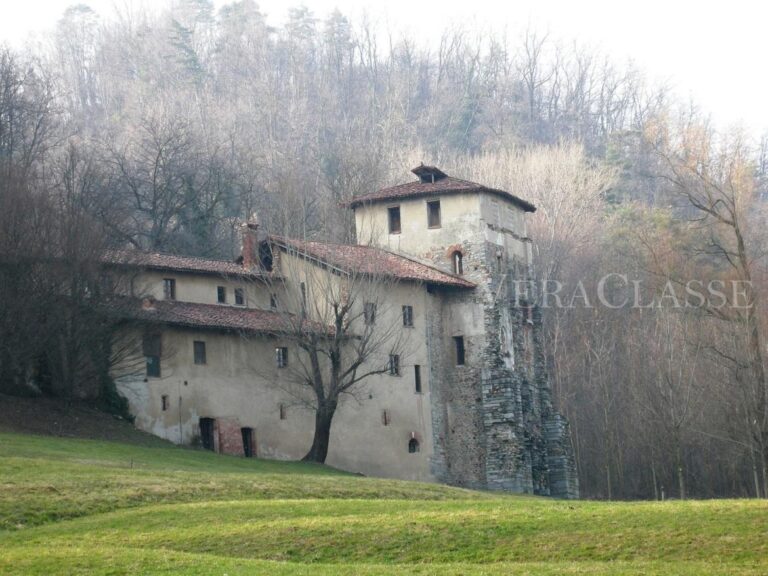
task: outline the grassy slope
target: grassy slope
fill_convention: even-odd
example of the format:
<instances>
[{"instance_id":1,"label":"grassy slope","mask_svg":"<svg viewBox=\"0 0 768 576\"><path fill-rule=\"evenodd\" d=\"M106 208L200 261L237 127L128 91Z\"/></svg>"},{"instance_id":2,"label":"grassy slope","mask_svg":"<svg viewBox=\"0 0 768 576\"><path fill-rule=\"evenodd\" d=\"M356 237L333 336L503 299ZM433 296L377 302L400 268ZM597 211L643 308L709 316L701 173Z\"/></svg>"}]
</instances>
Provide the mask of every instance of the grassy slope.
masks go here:
<instances>
[{"instance_id":1,"label":"grassy slope","mask_svg":"<svg viewBox=\"0 0 768 576\"><path fill-rule=\"evenodd\" d=\"M759 574L768 573L768 502L758 501L631 503L562 502L543 499L492 495L432 485L361 478L313 465L239 459L168 447L141 447L105 442L0 434L0 573L37 574L63 573L290 574L517 574L705 574Z\"/></svg>"}]
</instances>

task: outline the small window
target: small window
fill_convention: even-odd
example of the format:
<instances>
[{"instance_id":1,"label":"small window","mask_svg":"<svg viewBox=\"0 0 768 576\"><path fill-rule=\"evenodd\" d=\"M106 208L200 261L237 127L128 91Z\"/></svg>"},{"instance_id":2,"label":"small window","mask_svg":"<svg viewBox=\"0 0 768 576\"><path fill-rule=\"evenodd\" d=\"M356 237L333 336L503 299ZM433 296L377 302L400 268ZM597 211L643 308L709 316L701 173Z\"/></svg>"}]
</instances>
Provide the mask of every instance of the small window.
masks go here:
<instances>
[{"instance_id":1,"label":"small window","mask_svg":"<svg viewBox=\"0 0 768 576\"><path fill-rule=\"evenodd\" d=\"M382 411L382 424L385 426L389 426L391 421L389 411L385 409L385 410Z\"/></svg>"},{"instance_id":2,"label":"small window","mask_svg":"<svg viewBox=\"0 0 768 576\"><path fill-rule=\"evenodd\" d=\"M428 228L441 228L441 219L440 200L427 202L428 222Z\"/></svg>"},{"instance_id":3,"label":"small window","mask_svg":"<svg viewBox=\"0 0 768 576\"><path fill-rule=\"evenodd\" d=\"M288 363L288 351L287 347L278 347L275 349L276 359L276 364L278 368L283 368L287 367Z\"/></svg>"},{"instance_id":4,"label":"small window","mask_svg":"<svg viewBox=\"0 0 768 576\"><path fill-rule=\"evenodd\" d=\"M409 441L408 446L408 452L411 453L418 453L420 450L419 442L415 438L411 438Z\"/></svg>"},{"instance_id":5,"label":"small window","mask_svg":"<svg viewBox=\"0 0 768 576\"><path fill-rule=\"evenodd\" d=\"M162 395L161 398L161 405L162 411L167 411L169 408L169 396L167 395Z\"/></svg>"},{"instance_id":6,"label":"small window","mask_svg":"<svg viewBox=\"0 0 768 576\"><path fill-rule=\"evenodd\" d=\"M388 367L390 375L396 376L400 376L400 356L393 354L389 356L389 363Z\"/></svg>"},{"instance_id":7,"label":"small window","mask_svg":"<svg viewBox=\"0 0 768 576\"><path fill-rule=\"evenodd\" d=\"M409 305L402 306L403 320L403 326L408 327L413 327L413 307Z\"/></svg>"},{"instance_id":8,"label":"small window","mask_svg":"<svg viewBox=\"0 0 768 576\"><path fill-rule=\"evenodd\" d=\"M271 294L270 297L270 308L274 310L275 309L277 309L278 305L277 295L275 294Z\"/></svg>"},{"instance_id":9,"label":"small window","mask_svg":"<svg viewBox=\"0 0 768 576\"><path fill-rule=\"evenodd\" d=\"M452 257L453 272L458 275L462 275L464 271L463 270L463 256L461 252L457 250L453 252Z\"/></svg>"},{"instance_id":10,"label":"small window","mask_svg":"<svg viewBox=\"0 0 768 576\"><path fill-rule=\"evenodd\" d=\"M163 281L163 287L164 299L169 300L176 300L176 283L175 279L171 278L164 278Z\"/></svg>"},{"instance_id":11,"label":"small window","mask_svg":"<svg viewBox=\"0 0 768 576\"><path fill-rule=\"evenodd\" d=\"M241 306L245 305L245 300L244 289L242 288L235 288L234 292L235 302L236 305Z\"/></svg>"},{"instance_id":12,"label":"small window","mask_svg":"<svg viewBox=\"0 0 768 576\"><path fill-rule=\"evenodd\" d=\"M465 364L465 345L463 336L454 337L455 347L456 361L456 365L460 366Z\"/></svg>"},{"instance_id":13,"label":"small window","mask_svg":"<svg viewBox=\"0 0 768 576\"><path fill-rule=\"evenodd\" d=\"M226 287L222 286L218 286L217 289L217 302L221 304L222 304L226 303L227 299L226 292Z\"/></svg>"},{"instance_id":14,"label":"small window","mask_svg":"<svg viewBox=\"0 0 768 576\"><path fill-rule=\"evenodd\" d=\"M206 350L206 343L203 341L194 341L193 343L194 363L198 365L203 365L207 363Z\"/></svg>"},{"instance_id":15,"label":"small window","mask_svg":"<svg viewBox=\"0 0 768 576\"><path fill-rule=\"evenodd\" d=\"M394 207L389 207L388 212L389 234L401 234L401 227L400 206Z\"/></svg>"},{"instance_id":16,"label":"small window","mask_svg":"<svg viewBox=\"0 0 768 576\"><path fill-rule=\"evenodd\" d=\"M414 375L415 389L415 393L420 394L422 393L422 386L420 365L414 365Z\"/></svg>"},{"instance_id":17,"label":"small window","mask_svg":"<svg viewBox=\"0 0 768 576\"><path fill-rule=\"evenodd\" d=\"M301 309L302 313L306 314L307 304L307 295L306 284L303 282L300 283L301 299Z\"/></svg>"},{"instance_id":18,"label":"small window","mask_svg":"<svg viewBox=\"0 0 768 576\"><path fill-rule=\"evenodd\" d=\"M287 418L287 410L285 404L280 403L282 404L279 404L279 416L280 420L286 420Z\"/></svg>"},{"instance_id":19,"label":"small window","mask_svg":"<svg viewBox=\"0 0 768 576\"><path fill-rule=\"evenodd\" d=\"M161 377L161 334L145 334L142 341L143 354L146 360L146 377Z\"/></svg>"},{"instance_id":20,"label":"small window","mask_svg":"<svg viewBox=\"0 0 768 576\"><path fill-rule=\"evenodd\" d=\"M376 303L366 302L364 305L364 320L366 325L374 325L376 318Z\"/></svg>"}]
</instances>

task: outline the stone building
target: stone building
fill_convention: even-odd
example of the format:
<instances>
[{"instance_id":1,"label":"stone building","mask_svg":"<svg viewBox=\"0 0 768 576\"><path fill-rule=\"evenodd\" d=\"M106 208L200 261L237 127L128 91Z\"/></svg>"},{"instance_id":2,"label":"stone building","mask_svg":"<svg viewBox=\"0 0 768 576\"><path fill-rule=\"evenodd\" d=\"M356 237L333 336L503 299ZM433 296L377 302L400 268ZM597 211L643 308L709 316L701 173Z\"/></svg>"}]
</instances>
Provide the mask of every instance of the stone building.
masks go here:
<instances>
[{"instance_id":1,"label":"stone building","mask_svg":"<svg viewBox=\"0 0 768 576\"><path fill-rule=\"evenodd\" d=\"M512 194L448 176L436 167L415 167L416 181L355 197L347 206L354 211L358 245L339 245L267 236L254 223L243 228L243 256L235 263L156 254L114 253L108 260L128 281L126 291L142 300L134 312L143 355L141 370L115 370L119 390L128 400L138 427L178 443L196 443L224 453L283 459L301 459L313 440L313 410L297 399L290 366L302 358L282 329L287 308L305 307L327 285L317 279L327 277L339 282L356 270L375 284L378 278L391 278L377 324L394 326L408 336L407 355L390 359L390 372L369 376L354 396L343 399L334 418L327 464L367 475L440 482L462 486L573 498L579 494L567 423L553 407L542 347L538 309L515 289L528 277L531 264L531 242L526 233L526 215L536 207Z\"/></svg>"}]
</instances>

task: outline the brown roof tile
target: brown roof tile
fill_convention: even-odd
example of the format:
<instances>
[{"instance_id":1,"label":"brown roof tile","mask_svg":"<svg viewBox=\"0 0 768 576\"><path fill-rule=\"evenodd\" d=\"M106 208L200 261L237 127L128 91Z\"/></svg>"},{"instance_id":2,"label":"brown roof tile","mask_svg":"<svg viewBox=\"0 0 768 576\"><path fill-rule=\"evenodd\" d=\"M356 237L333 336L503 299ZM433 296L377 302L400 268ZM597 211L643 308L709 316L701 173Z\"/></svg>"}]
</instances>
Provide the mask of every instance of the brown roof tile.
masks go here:
<instances>
[{"instance_id":1,"label":"brown roof tile","mask_svg":"<svg viewBox=\"0 0 768 576\"><path fill-rule=\"evenodd\" d=\"M445 176L430 182L415 181L383 189L354 197L345 205L352 208L365 204L391 200L416 198L426 196L465 193L484 193L498 196L514 203L526 212L535 212L536 206L506 191L487 187L483 185L449 176ZM438 170L432 167L423 167L435 170ZM413 171L419 170L420 166Z\"/></svg>"},{"instance_id":2,"label":"brown roof tile","mask_svg":"<svg viewBox=\"0 0 768 576\"><path fill-rule=\"evenodd\" d=\"M421 282L428 284L473 289L475 284L463 278L380 248L360 245L343 245L312 241L304 241L272 236L273 242L285 248L291 248L299 252L345 271L355 271L365 274L394 277L403 280Z\"/></svg>"},{"instance_id":3,"label":"brown roof tile","mask_svg":"<svg viewBox=\"0 0 768 576\"><path fill-rule=\"evenodd\" d=\"M146 269L175 271L180 272L203 274L216 274L224 276L233 276L253 278L264 277L266 272L258 270L248 270L238 263L221 260L216 260L159 253L149 253L136 250L115 250L107 252L103 258L104 263L111 265L135 267Z\"/></svg>"},{"instance_id":4,"label":"brown roof tile","mask_svg":"<svg viewBox=\"0 0 768 576\"><path fill-rule=\"evenodd\" d=\"M276 334L290 332L296 329L299 324L293 325L294 316L271 311L241 307L162 300L151 300L125 299L112 304L112 309L122 317L141 322L158 323L180 327L256 333ZM322 324L314 324L311 327L322 331Z\"/></svg>"}]
</instances>

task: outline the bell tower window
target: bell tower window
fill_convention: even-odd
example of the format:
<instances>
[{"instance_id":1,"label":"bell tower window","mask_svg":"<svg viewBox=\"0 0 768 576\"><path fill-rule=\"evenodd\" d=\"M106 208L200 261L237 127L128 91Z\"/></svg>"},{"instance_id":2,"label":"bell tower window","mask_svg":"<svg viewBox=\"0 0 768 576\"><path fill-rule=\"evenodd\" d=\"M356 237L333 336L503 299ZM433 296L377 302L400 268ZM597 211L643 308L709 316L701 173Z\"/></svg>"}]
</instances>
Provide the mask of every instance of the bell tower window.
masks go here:
<instances>
[{"instance_id":1,"label":"bell tower window","mask_svg":"<svg viewBox=\"0 0 768 576\"><path fill-rule=\"evenodd\" d=\"M433 201L427 202L428 228L433 229L441 227L441 217L440 200Z\"/></svg>"}]
</instances>

